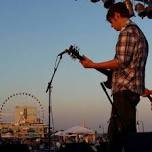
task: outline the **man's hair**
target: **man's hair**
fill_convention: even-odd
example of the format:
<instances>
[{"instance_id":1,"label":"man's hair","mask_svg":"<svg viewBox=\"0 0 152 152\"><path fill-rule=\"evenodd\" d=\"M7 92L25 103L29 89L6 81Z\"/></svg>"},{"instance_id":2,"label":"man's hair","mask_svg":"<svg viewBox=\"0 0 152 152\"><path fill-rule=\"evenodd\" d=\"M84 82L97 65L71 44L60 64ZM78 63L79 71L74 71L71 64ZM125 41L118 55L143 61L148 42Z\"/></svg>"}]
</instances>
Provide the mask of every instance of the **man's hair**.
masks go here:
<instances>
[{"instance_id":1,"label":"man's hair","mask_svg":"<svg viewBox=\"0 0 152 152\"><path fill-rule=\"evenodd\" d=\"M129 18L130 17L129 12L129 11L126 6L125 3L121 2L117 2L119 3L112 4L109 9L107 13L106 18L109 22L110 20L114 15L116 11L118 13L123 17L125 17Z\"/></svg>"}]
</instances>

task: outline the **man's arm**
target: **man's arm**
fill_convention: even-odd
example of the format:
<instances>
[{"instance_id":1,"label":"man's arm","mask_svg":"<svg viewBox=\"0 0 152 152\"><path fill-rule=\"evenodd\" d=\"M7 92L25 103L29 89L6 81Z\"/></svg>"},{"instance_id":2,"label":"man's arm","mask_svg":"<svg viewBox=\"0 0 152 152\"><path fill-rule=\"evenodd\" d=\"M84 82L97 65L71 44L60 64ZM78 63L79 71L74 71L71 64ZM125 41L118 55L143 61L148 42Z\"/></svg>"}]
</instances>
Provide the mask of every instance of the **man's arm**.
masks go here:
<instances>
[{"instance_id":1,"label":"man's arm","mask_svg":"<svg viewBox=\"0 0 152 152\"><path fill-rule=\"evenodd\" d=\"M97 62L99 63L95 62L94 62L90 59L84 56L84 60L80 61L80 62L83 66L85 68L102 69L115 69L119 67L119 64L117 59L115 59L103 62Z\"/></svg>"}]
</instances>

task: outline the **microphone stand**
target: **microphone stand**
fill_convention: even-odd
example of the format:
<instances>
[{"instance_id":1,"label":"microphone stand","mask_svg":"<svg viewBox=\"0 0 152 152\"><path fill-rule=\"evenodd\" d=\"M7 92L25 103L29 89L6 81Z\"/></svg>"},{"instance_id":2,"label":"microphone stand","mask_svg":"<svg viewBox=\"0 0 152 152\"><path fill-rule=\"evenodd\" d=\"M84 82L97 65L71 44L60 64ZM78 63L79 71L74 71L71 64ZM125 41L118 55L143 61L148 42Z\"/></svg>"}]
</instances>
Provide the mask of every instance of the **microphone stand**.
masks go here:
<instances>
[{"instance_id":1,"label":"microphone stand","mask_svg":"<svg viewBox=\"0 0 152 152\"><path fill-rule=\"evenodd\" d=\"M58 63L57 61L57 57L56 59L57 64L55 64L55 65L53 74L51 79L49 83L48 81L48 87L47 85L46 93L49 92L49 98L48 113L49 113L48 116L49 121L48 124L48 144L49 152L51 152L51 131L50 133L51 125L51 120L52 122L52 131L54 134L54 121L52 107L52 97L51 99L52 95L51 97L52 93L52 90L53 86L52 85L53 79L54 77L60 62L62 58L62 53L60 56L56 56L59 57L60 57L58 61ZM54 152L55 150L56 148L54 148ZM54 146L55 147L55 143Z\"/></svg>"}]
</instances>

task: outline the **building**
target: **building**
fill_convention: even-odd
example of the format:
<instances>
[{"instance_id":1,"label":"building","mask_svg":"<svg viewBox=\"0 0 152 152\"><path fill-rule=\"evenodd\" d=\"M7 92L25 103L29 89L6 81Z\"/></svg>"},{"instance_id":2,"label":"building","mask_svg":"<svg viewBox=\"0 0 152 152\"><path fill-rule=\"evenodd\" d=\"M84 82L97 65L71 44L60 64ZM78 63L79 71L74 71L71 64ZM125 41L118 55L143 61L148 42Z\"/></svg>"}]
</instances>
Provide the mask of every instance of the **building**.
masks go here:
<instances>
[{"instance_id":1,"label":"building","mask_svg":"<svg viewBox=\"0 0 152 152\"><path fill-rule=\"evenodd\" d=\"M15 123L19 124L27 122L25 123L36 123L37 121L37 109L36 107L26 106L16 106L15 109Z\"/></svg>"},{"instance_id":2,"label":"building","mask_svg":"<svg viewBox=\"0 0 152 152\"><path fill-rule=\"evenodd\" d=\"M48 126L44 124L42 120L39 120L41 119L37 117L37 109L36 107L28 106L16 106L15 108L15 112L14 116L15 118L15 122L11 123L1 122L0 125L0 133L2 137L7 138L18 138L22 139L33 138L44 138L46 135L48 130Z\"/></svg>"}]
</instances>

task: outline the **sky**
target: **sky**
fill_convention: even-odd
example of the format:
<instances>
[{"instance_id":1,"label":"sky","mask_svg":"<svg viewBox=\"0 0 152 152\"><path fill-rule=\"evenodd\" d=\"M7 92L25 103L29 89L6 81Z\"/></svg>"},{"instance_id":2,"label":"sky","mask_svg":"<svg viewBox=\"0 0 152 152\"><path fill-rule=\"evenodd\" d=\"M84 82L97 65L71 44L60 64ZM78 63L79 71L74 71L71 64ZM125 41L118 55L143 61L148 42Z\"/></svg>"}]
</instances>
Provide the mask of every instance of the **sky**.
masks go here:
<instances>
[{"instance_id":1,"label":"sky","mask_svg":"<svg viewBox=\"0 0 152 152\"><path fill-rule=\"evenodd\" d=\"M53 112L54 124L55 130L66 129L76 125L80 125L84 124L88 127L100 131L106 131L108 123L110 117L111 105L104 92L101 87L100 82L106 81L106 77L102 74L94 70L84 69L80 64L78 60L74 60L67 54L63 55L54 77L53 76L56 60L58 61L57 55L66 49L71 45L76 45L79 49L79 53L87 56L97 62L112 59L114 55L115 44L117 40L118 32L114 31L106 20L106 10L103 6L102 2L92 3L88 0L4 0L0 0L0 69L1 73L0 80L0 105L2 105L7 98L14 93L25 92L29 93L38 98L45 110L45 122L48 123L48 117L49 95L46 91L48 84L53 77L51 93L51 105ZM138 24L145 34L149 42L150 49L146 67L146 88L152 88L152 83L151 79L152 73L151 67L152 63L152 47L151 43L152 37L152 20L146 18L142 19L137 15L131 19ZM141 97L141 101L137 107L137 120L144 124L144 131L152 131L152 123L151 118L152 116L151 105L148 99ZM5 109L11 109L15 103L14 100L20 100L22 105L22 100L27 100L30 102L34 102L29 97L17 96L8 100L5 105ZM139 131L143 131L142 125L139 126Z\"/></svg>"}]
</instances>

